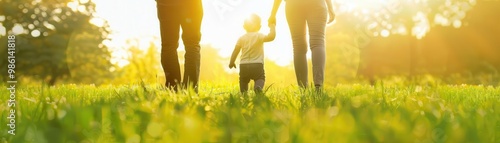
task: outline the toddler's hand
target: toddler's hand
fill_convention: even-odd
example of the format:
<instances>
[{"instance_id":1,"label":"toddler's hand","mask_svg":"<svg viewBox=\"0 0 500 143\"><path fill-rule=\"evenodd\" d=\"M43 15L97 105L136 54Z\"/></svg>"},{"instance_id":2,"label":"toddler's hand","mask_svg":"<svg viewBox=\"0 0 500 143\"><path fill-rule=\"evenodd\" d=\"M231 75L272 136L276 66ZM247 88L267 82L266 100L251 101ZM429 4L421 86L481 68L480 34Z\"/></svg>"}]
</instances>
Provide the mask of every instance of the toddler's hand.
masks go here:
<instances>
[{"instance_id":1,"label":"toddler's hand","mask_svg":"<svg viewBox=\"0 0 500 143\"><path fill-rule=\"evenodd\" d=\"M236 68L236 65L234 63L230 63L229 66L230 69L235 68Z\"/></svg>"},{"instance_id":2,"label":"toddler's hand","mask_svg":"<svg viewBox=\"0 0 500 143\"><path fill-rule=\"evenodd\" d=\"M276 25L276 17L274 16L270 16L268 20L268 26L275 25Z\"/></svg>"},{"instance_id":3,"label":"toddler's hand","mask_svg":"<svg viewBox=\"0 0 500 143\"><path fill-rule=\"evenodd\" d=\"M275 28L276 26L275 22L274 24L270 23L269 22L269 26L268 24L269 28Z\"/></svg>"}]
</instances>

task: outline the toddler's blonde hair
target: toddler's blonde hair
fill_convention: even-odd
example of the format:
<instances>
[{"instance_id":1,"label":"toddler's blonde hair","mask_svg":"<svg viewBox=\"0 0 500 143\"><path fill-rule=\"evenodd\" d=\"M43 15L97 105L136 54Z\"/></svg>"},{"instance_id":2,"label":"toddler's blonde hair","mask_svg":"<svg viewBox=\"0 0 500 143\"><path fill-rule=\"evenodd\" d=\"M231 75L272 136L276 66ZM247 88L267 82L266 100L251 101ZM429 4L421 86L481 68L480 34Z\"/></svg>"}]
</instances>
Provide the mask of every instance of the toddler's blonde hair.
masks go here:
<instances>
[{"instance_id":1,"label":"toddler's blonde hair","mask_svg":"<svg viewBox=\"0 0 500 143\"><path fill-rule=\"evenodd\" d=\"M261 26L261 18L256 14L251 14L245 21L243 26L246 31L249 32L256 32L260 30Z\"/></svg>"}]
</instances>

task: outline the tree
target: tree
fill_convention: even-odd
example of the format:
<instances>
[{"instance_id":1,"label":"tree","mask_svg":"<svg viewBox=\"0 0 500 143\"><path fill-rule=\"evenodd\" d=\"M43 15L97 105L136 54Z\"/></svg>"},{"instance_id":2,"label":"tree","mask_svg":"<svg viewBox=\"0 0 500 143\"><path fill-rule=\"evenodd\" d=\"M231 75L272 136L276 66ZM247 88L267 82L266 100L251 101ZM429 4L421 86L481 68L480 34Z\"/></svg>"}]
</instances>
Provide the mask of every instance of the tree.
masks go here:
<instances>
[{"instance_id":1,"label":"tree","mask_svg":"<svg viewBox=\"0 0 500 143\"><path fill-rule=\"evenodd\" d=\"M435 26L448 26L461 27L466 14L476 3L476 1L462 0L433 0L429 1L413 0L381 0L377 1L363 0L338 0L336 5L338 5L337 9L339 17L342 21L338 21L339 25L344 28L334 28L340 32L351 33L358 35L354 43L354 45L364 48L376 37L388 37L391 35L405 35L409 44L410 67L409 71L409 75L414 75L417 66L418 40L422 38ZM366 67L362 62L360 62L360 68Z\"/></svg>"},{"instance_id":2,"label":"tree","mask_svg":"<svg viewBox=\"0 0 500 143\"><path fill-rule=\"evenodd\" d=\"M82 72L97 72L92 74L97 75L108 72L112 66L109 62L110 55L106 46L101 43L106 39L109 30L108 25L97 26L89 22L94 18L95 8L95 4L90 1L86 2L63 0L0 0L0 17L5 17L0 21L1 25L7 30L6 34L17 34L16 43L17 60L16 65L16 74L28 77L33 77L45 81L50 85L54 85L58 79L71 79L71 73L76 73L77 76L82 76ZM2 59L0 63L1 68L5 68L6 59ZM76 53L71 53L72 57L68 57L68 49L72 49ZM6 44L1 44L0 49L7 49ZM71 72L68 65L72 65L75 72ZM76 80L84 77L75 77ZM5 34L2 40L5 42ZM1 50L2 53L7 50ZM72 58L81 58L79 59L70 59ZM92 71L84 71L90 69Z\"/></svg>"},{"instance_id":3,"label":"tree","mask_svg":"<svg viewBox=\"0 0 500 143\"><path fill-rule=\"evenodd\" d=\"M151 42L147 50L142 50L144 49L139 48L138 39L134 39L127 42L130 47L126 49L127 51L127 55L124 60L128 61L128 64L122 67L117 68L117 78L112 82L118 84L136 82L141 82L150 84L155 83L163 83L164 76L162 70L160 60L160 52L156 46Z\"/></svg>"}]
</instances>

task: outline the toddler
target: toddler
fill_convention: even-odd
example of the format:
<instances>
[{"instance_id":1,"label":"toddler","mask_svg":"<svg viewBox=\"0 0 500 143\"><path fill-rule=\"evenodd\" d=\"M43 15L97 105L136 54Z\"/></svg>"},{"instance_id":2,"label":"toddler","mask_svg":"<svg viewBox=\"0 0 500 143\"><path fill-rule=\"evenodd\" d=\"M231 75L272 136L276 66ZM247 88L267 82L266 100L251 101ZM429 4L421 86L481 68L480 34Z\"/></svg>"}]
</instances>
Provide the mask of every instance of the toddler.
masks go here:
<instances>
[{"instance_id":1,"label":"toddler","mask_svg":"<svg viewBox=\"0 0 500 143\"><path fill-rule=\"evenodd\" d=\"M240 51L242 52L240 60L240 70L239 75L240 91L243 93L247 92L250 80L254 80L254 91L257 93L261 93L264 86L265 81L264 60L264 49L263 51L264 42L269 42L274 40L276 35L275 28L274 24L269 25L270 31L267 35L259 33L261 26L261 20L259 16L253 13L248 19L246 19L243 26L247 33L240 37L236 45L231 57L229 68L236 68L235 61Z\"/></svg>"}]
</instances>

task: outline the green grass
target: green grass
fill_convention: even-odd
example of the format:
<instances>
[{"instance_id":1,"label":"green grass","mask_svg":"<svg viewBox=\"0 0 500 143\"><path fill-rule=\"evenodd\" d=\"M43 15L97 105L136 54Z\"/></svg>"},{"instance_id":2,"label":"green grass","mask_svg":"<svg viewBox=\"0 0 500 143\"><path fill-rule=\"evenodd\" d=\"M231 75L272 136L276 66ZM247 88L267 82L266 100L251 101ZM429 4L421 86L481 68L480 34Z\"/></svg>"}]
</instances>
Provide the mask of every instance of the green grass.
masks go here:
<instances>
[{"instance_id":1,"label":"green grass","mask_svg":"<svg viewBox=\"0 0 500 143\"><path fill-rule=\"evenodd\" d=\"M239 95L237 84L225 83L201 83L200 92L197 96L191 91L183 91L177 94L162 89L156 85L146 85L136 84L132 85L96 87L92 86L62 85L54 87L22 86L17 89L17 101L16 136L9 135L6 128L8 108L6 102L0 103L1 123L0 142L25 142L48 143L71 142L77 143L110 142L158 142L162 143L179 142L183 143L198 142L374 142L423 142L428 143L451 142L500 142L500 87L494 87L459 85L461 86L443 85L424 86L410 85L395 85L374 86L353 84L345 85L328 86L321 92L310 90L298 90L297 86L270 85L265 95L257 95L251 92L247 95ZM0 92L0 101L7 101L8 91L3 88Z\"/></svg>"}]
</instances>

